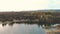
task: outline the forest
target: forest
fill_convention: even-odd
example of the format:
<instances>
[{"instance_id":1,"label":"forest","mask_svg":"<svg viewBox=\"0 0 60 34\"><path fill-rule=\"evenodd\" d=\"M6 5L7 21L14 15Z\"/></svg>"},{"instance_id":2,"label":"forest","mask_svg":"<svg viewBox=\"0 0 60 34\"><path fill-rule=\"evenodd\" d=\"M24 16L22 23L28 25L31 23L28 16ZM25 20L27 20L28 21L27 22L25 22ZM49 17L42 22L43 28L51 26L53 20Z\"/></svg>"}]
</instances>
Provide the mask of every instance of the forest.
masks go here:
<instances>
[{"instance_id":1,"label":"forest","mask_svg":"<svg viewBox=\"0 0 60 34\"><path fill-rule=\"evenodd\" d=\"M11 22L12 23L26 23L30 24L28 23L33 24L33 23L36 24L34 23L41 24L49 25L52 24L60 24L60 12L49 12L51 11L47 12L37 11L22 11L24 12L20 11L22 12L0 12L0 22L4 22L3 23L7 21Z\"/></svg>"}]
</instances>

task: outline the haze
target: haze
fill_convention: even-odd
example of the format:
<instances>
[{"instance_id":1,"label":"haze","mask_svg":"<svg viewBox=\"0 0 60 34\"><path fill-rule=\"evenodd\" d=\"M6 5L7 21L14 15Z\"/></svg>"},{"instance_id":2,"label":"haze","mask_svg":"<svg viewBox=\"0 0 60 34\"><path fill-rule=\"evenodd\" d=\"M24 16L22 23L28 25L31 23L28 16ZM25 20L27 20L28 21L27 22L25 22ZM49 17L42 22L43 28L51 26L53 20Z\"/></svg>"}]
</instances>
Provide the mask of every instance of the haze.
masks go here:
<instances>
[{"instance_id":1,"label":"haze","mask_svg":"<svg viewBox=\"0 0 60 34\"><path fill-rule=\"evenodd\" d=\"M0 12L3 11L20 11L33 10L41 10L44 9L42 10L49 9L60 9L60 1L58 0L0 0Z\"/></svg>"}]
</instances>

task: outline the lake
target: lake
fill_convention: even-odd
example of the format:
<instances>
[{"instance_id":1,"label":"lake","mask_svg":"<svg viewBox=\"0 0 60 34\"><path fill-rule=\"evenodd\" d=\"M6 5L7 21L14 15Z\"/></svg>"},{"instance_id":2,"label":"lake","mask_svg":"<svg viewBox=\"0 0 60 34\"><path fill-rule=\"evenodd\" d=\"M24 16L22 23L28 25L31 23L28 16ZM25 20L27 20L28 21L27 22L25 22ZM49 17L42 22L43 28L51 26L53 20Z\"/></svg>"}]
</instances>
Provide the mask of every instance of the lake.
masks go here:
<instances>
[{"instance_id":1,"label":"lake","mask_svg":"<svg viewBox=\"0 0 60 34\"><path fill-rule=\"evenodd\" d=\"M57 24L46 26L43 25L38 23L17 23L13 22L15 23L9 22L0 22L0 34L60 34L60 24Z\"/></svg>"},{"instance_id":2,"label":"lake","mask_svg":"<svg viewBox=\"0 0 60 34\"><path fill-rule=\"evenodd\" d=\"M40 26L39 26L36 24L15 24L11 25L7 24L0 24L0 34L46 34L45 30Z\"/></svg>"}]
</instances>

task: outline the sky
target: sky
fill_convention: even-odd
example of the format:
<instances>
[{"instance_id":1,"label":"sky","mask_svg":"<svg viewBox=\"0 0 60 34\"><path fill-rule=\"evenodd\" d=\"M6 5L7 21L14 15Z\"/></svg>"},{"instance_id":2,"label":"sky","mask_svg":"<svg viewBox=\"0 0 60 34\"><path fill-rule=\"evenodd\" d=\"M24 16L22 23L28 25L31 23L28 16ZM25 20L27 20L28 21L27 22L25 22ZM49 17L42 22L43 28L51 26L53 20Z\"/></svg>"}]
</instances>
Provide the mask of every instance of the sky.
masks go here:
<instances>
[{"instance_id":1,"label":"sky","mask_svg":"<svg viewBox=\"0 0 60 34\"><path fill-rule=\"evenodd\" d=\"M0 11L20 11L33 10L39 10L52 9L60 9L60 0L0 0Z\"/></svg>"}]
</instances>

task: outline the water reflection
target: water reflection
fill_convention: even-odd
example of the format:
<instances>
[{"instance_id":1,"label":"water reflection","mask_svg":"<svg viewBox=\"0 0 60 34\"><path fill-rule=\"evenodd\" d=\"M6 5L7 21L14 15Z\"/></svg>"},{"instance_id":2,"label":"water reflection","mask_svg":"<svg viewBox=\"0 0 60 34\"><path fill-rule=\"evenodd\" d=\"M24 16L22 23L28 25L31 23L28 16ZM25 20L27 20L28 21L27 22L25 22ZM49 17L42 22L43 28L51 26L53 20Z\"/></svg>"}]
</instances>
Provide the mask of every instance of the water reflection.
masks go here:
<instances>
[{"instance_id":1,"label":"water reflection","mask_svg":"<svg viewBox=\"0 0 60 34\"><path fill-rule=\"evenodd\" d=\"M51 24L49 25L45 24L33 23L25 23L13 22L3 22L5 23L1 22L0 23L0 34L50 34L51 33L52 34L55 33L53 34L60 33L60 24ZM52 32L53 32L54 33L52 33Z\"/></svg>"},{"instance_id":2,"label":"water reflection","mask_svg":"<svg viewBox=\"0 0 60 34\"><path fill-rule=\"evenodd\" d=\"M37 23L31 23L27 22L29 23L25 23L15 22L7 22L9 23L6 22L2 23L4 22L0 22L0 25L1 23L3 27L7 25L8 23L9 26L13 26L15 24L29 24L30 25L37 24L38 26L39 27L44 25L44 26L48 25L46 26L51 26L51 24L47 25L49 24L45 24Z\"/></svg>"},{"instance_id":3,"label":"water reflection","mask_svg":"<svg viewBox=\"0 0 60 34\"><path fill-rule=\"evenodd\" d=\"M39 28L37 24L33 24L32 22L32 24L26 23L1 23L0 26L0 34L46 34L46 33L42 27L40 26Z\"/></svg>"},{"instance_id":4,"label":"water reflection","mask_svg":"<svg viewBox=\"0 0 60 34\"><path fill-rule=\"evenodd\" d=\"M9 26L13 26L15 24L26 24L30 25L37 24L39 27L43 25L42 24L36 23L31 23L27 22L29 23L25 23L15 22L7 22L9 23L5 22L0 22L1 25L2 23L2 27L6 26L8 23Z\"/></svg>"}]
</instances>

